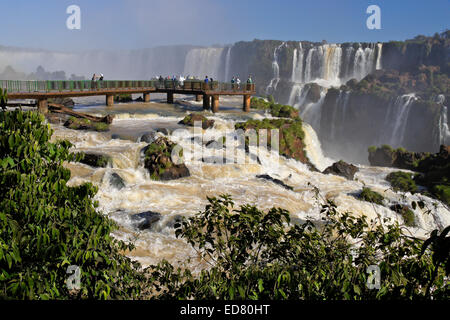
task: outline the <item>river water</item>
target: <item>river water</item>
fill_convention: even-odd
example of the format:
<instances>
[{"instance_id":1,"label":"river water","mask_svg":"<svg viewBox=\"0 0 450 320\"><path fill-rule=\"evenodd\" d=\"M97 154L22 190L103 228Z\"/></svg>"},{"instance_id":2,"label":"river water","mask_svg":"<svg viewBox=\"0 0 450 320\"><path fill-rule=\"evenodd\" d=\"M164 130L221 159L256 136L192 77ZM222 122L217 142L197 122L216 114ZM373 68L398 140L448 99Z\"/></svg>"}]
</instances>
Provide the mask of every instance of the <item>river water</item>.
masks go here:
<instances>
[{"instance_id":1,"label":"river water","mask_svg":"<svg viewBox=\"0 0 450 320\"><path fill-rule=\"evenodd\" d=\"M95 168L79 163L66 163L72 174L69 184L76 185L86 182L91 182L100 187L95 199L99 201L99 210L117 222L120 228L113 234L118 238L135 243L136 249L128 255L145 266L156 263L164 258L173 263L186 260L188 256L193 258L192 268L199 270L205 266L196 257L196 252L182 240L175 237L173 225L180 216L189 217L204 209L207 202L206 197L229 193L237 205L248 203L265 210L275 206L289 210L293 223L300 223L306 219L321 220L320 205L316 196L315 187L320 191L321 197L334 200L340 211L350 211L357 215L364 215L377 221L383 218L389 218L402 223L402 217L388 208L395 203L408 204L412 201L424 200L427 208L414 210L417 226L406 228L407 232L419 237L426 237L434 228L441 228L450 224L450 211L439 202L421 195L414 195L393 192L384 178L390 172L396 169L358 165L359 169L353 182L338 176L309 171L307 166L297 161L280 157L275 162L261 156L260 162L215 164L201 162L202 157L209 156L215 151L205 147L205 142L224 136L229 136L236 122L251 119L262 119L266 114L252 112L248 114L241 112L242 98L221 98L220 112L216 114L206 113L215 123L212 129L202 130L203 138L193 138L195 131L178 124L189 112L202 110L202 103L193 101L188 97L180 97L181 105L168 105L157 99L149 103L139 103L117 104L110 108L104 106L104 97L78 99L75 109L96 115L115 114L115 118L108 132L102 133L70 130L60 125L52 125L54 132L52 139L67 139L74 144L73 151L90 151L99 152L112 156L112 165L106 168ZM186 163L191 173L190 177L169 181L152 181L143 166L140 150L148 144L139 140L142 134L159 128L166 128L170 130L187 129L183 132L177 132L169 137L187 150L196 146L201 153ZM311 126L305 123L304 129L307 155L313 164L321 171L336 160L326 158L322 151L317 136ZM158 212L163 216L150 230L139 231L133 224L129 215L150 210ZM358 200L357 197L364 185L385 196L385 205L381 206ZM126 185L121 191L110 185L109 178L113 172L122 177ZM278 184L256 177L260 174L267 174L294 188L289 190Z\"/></svg>"}]
</instances>

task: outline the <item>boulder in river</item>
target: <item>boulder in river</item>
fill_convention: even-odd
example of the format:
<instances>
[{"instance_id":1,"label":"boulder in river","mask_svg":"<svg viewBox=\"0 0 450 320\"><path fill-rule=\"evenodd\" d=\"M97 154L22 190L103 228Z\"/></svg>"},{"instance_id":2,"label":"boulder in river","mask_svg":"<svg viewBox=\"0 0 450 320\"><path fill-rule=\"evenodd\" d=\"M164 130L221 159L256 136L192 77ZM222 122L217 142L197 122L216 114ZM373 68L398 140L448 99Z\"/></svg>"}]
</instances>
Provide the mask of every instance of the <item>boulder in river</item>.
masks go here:
<instances>
[{"instance_id":1,"label":"boulder in river","mask_svg":"<svg viewBox=\"0 0 450 320\"><path fill-rule=\"evenodd\" d=\"M258 178L267 180L279 185L288 190L293 190L293 187L286 184L282 181L278 179L274 178L269 175L265 174L261 174L263 175L257 175L256 177Z\"/></svg>"},{"instance_id":2,"label":"boulder in river","mask_svg":"<svg viewBox=\"0 0 450 320\"><path fill-rule=\"evenodd\" d=\"M191 113L179 122L179 124L181 124L189 126L194 126L195 122L202 122L202 129L206 130L207 129L212 128L214 124L214 120L210 120L208 119L204 116L200 114L197 114Z\"/></svg>"},{"instance_id":3,"label":"boulder in river","mask_svg":"<svg viewBox=\"0 0 450 320\"><path fill-rule=\"evenodd\" d=\"M112 173L109 179L109 184L115 188L119 190L120 190L125 187L125 184L123 179L120 175L116 173Z\"/></svg>"},{"instance_id":4,"label":"boulder in river","mask_svg":"<svg viewBox=\"0 0 450 320\"><path fill-rule=\"evenodd\" d=\"M178 163L174 163L172 159L172 152L177 145L165 137L159 137L152 143L147 146L143 149L144 155L144 167L149 171L151 179L156 180L171 180L190 176L190 172L184 163L181 163L182 159L182 149L180 150Z\"/></svg>"},{"instance_id":5,"label":"boulder in river","mask_svg":"<svg viewBox=\"0 0 450 320\"><path fill-rule=\"evenodd\" d=\"M133 222L133 223L139 230L143 230L151 228L151 226L157 222L161 219L161 214L157 212L150 211L146 211L141 213L135 214L131 214L130 217Z\"/></svg>"},{"instance_id":6,"label":"boulder in river","mask_svg":"<svg viewBox=\"0 0 450 320\"><path fill-rule=\"evenodd\" d=\"M344 177L349 180L353 180L355 175L359 170L356 166L347 163L341 160L339 161L334 163L323 171L324 174L331 174L338 175Z\"/></svg>"},{"instance_id":7,"label":"boulder in river","mask_svg":"<svg viewBox=\"0 0 450 320\"><path fill-rule=\"evenodd\" d=\"M140 139L141 142L152 143L157 139L157 132L155 131L151 131L142 135Z\"/></svg>"},{"instance_id":8,"label":"boulder in river","mask_svg":"<svg viewBox=\"0 0 450 320\"><path fill-rule=\"evenodd\" d=\"M110 156L104 154L96 153L86 153L85 151L83 159L80 162L88 165L94 167L107 167L108 164L112 162L112 160Z\"/></svg>"}]
</instances>

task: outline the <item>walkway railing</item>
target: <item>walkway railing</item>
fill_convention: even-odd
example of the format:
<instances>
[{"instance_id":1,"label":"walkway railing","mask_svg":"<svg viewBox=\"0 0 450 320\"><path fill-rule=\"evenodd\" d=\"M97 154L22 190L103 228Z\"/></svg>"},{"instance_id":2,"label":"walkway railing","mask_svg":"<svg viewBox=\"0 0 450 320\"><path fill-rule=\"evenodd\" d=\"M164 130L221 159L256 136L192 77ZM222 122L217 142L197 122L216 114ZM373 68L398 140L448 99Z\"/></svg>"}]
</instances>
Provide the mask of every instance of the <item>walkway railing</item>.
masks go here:
<instances>
[{"instance_id":1,"label":"walkway railing","mask_svg":"<svg viewBox=\"0 0 450 320\"><path fill-rule=\"evenodd\" d=\"M113 90L118 89L152 89L198 91L247 91L251 92L255 90L254 84L239 84L224 83L215 81L207 83L201 80L184 80L184 82L168 79L162 81L156 80L99 80L95 81L87 80L62 80L48 81L30 80L26 81L18 80L0 80L0 88L8 90L8 93L26 93L67 92L75 91L73 92L89 91L107 89Z\"/></svg>"}]
</instances>

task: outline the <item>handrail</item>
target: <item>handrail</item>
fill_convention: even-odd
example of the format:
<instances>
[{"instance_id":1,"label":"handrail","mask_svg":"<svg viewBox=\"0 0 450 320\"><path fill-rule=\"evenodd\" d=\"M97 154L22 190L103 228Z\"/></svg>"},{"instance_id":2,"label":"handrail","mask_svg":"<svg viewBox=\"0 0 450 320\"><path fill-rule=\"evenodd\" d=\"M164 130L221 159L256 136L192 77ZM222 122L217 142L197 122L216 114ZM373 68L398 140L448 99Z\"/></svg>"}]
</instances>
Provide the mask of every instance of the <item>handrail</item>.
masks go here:
<instances>
[{"instance_id":1,"label":"handrail","mask_svg":"<svg viewBox=\"0 0 450 320\"><path fill-rule=\"evenodd\" d=\"M161 81L155 80L62 80L0 80L0 88L8 90L8 93L39 93L62 92L78 92L99 90L106 89L151 89L197 91L234 91L255 92L255 85L246 83L236 84L226 83L214 81L207 83L201 80L185 80L181 82L177 80L165 79Z\"/></svg>"}]
</instances>

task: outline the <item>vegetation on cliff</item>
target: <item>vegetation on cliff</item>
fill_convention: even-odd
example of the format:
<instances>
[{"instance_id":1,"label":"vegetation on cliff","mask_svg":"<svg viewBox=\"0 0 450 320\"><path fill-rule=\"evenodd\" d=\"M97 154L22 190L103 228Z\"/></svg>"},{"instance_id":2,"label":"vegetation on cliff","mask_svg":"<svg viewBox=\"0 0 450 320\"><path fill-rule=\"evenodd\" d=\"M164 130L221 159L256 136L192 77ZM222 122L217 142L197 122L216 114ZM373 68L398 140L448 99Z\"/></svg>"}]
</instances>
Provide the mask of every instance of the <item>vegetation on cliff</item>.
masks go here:
<instances>
[{"instance_id":1,"label":"vegetation on cliff","mask_svg":"<svg viewBox=\"0 0 450 320\"><path fill-rule=\"evenodd\" d=\"M291 106L278 104L273 101L267 101L263 98L251 97L251 108L262 110L268 110L273 117L294 118L298 118L298 111Z\"/></svg>"},{"instance_id":2,"label":"vegetation on cliff","mask_svg":"<svg viewBox=\"0 0 450 320\"><path fill-rule=\"evenodd\" d=\"M306 156L304 140L304 132L302 126L302 122L300 118L296 118L295 120L291 119L273 119L253 120L249 120L245 122L236 124L235 129L249 130L254 129L259 138L259 129L267 129L267 142L268 146L271 146L271 129L279 129L279 150L280 154L286 157L295 159L304 163L309 163Z\"/></svg>"},{"instance_id":3,"label":"vegetation on cliff","mask_svg":"<svg viewBox=\"0 0 450 320\"><path fill-rule=\"evenodd\" d=\"M419 191L417 184L418 185L424 186L428 189L421 192L436 198L450 206L450 147L442 145L439 152L435 154L416 152L410 152L402 148L394 149L389 146L385 145L379 148L373 146L369 147L369 161L371 165L394 167L412 170L420 173L415 175L404 172L394 172L388 175L386 179L390 182L394 189L402 191L415 193Z\"/></svg>"}]
</instances>

